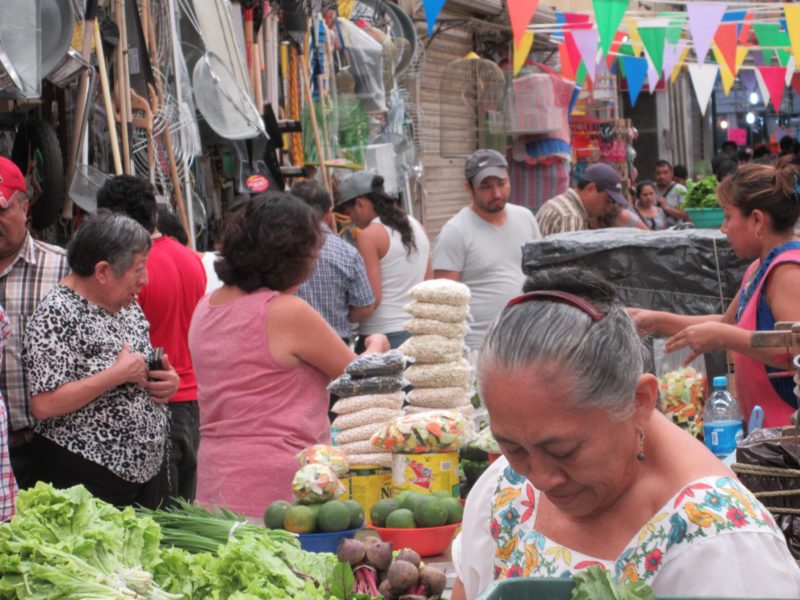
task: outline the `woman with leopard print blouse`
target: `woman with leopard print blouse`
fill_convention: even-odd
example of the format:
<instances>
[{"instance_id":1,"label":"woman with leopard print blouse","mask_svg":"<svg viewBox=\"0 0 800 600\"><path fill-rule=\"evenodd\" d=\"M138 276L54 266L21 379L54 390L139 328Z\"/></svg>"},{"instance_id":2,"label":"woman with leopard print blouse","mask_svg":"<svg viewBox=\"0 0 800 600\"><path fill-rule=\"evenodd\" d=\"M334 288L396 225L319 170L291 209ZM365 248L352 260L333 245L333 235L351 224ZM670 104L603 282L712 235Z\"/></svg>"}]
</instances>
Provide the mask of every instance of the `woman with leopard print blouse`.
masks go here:
<instances>
[{"instance_id":1,"label":"woman with leopard print blouse","mask_svg":"<svg viewBox=\"0 0 800 600\"><path fill-rule=\"evenodd\" d=\"M168 417L164 406L178 388L179 377L164 355L160 370L147 370L153 351L149 338L149 326L135 298L147 280L146 261L151 242L148 232L129 217L102 211L88 219L75 234L68 248L69 273L45 298L33 313L23 341L23 359L32 395L31 410L36 419L37 478L62 488L81 483L97 497L119 506L134 504L152 507L159 505L161 492L157 477L164 455L168 429Z\"/></svg>"}]
</instances>

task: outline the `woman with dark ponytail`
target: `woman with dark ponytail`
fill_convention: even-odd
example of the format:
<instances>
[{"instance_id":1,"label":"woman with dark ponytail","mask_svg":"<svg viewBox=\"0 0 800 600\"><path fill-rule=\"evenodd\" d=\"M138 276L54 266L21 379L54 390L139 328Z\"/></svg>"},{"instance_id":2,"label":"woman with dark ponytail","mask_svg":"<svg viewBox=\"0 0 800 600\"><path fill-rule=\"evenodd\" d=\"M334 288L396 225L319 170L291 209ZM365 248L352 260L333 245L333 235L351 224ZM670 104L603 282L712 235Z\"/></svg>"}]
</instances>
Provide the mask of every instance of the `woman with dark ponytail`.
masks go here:
<instances>
[{"instance_id":1,"label":"woman with dark ponytail","mask_svg":"<svg viewBox=\"0 0 800 600\"><path fill-rule=\"evenodd\" d=\"M431 277L430 254L430 243L421 224L405 212L399 202L383 190L384 179L372 171L364 170L346 175L338 182L336 211L346 213L361 231L356 240L356 245L364 260L369 280L376 298L374 312L360 324L361 339L378 332L387 335L392 348L397 347L410 336L401 326L409 317L402 307L408 302L407 293L414 285Z\"/></svg>"},{"instance_id":2,"label":"woman with dark ponytail","mask_svg":"<svg viewBox=\"0 0 800 600\"><path fill-rule=\"evenodd\" d=\"M693 351L692 358L706 352L725 349L733 351L737 397L746 420L757 403L765 412L764 427L787 426L798 405L791 376L776 376L771 373L792 370L791 357L787 352L751 347L752 331L772 330L777 321L800 322L800 241L794 232L800 213L800 175L792 164L784 163L775 166L750 163L743 165L722 180L716 193L725 214L721 231L726 234L731 247L739 258L755 259L746 272L741 288L724 315L688 316L646 310L630 309L641 332L673 336L666 343L667 352L687 347Z\"/></svg>"}]
</instances>

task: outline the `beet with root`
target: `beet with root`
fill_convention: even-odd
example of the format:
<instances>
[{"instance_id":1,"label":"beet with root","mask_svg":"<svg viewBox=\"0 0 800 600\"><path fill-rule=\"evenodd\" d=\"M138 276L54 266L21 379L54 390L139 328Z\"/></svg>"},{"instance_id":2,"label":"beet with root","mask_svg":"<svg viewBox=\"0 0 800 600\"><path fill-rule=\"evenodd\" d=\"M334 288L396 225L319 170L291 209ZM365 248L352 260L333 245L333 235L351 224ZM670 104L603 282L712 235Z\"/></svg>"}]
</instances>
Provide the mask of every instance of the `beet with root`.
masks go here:
<instances>
[{"instance_id":1,"label":"beet with root","mask_svg":"<svg viewBox=\"0 0 800 600\"><path fill-rule=\"evenodd\" d=\"M421 558L419 554L415 551L409 548L404 548L397 553L396 560L404 560L418 567L421 562Z\"/></svg>"},{"instance_id":2,"label":"beet with root","mask_svg":"<svg viewBox=\"0 0 800 600\"><path fill-rule=\"evenodd\" d=\"M424 588L427 596L440 596L445 589L447 581L446 576L440 569L428 566L424 566L419 571L420 582Z\"/></svg>"},{"instance_id":3,"label":"beet with root","mask_svg":"<svg viewBox=\"0 0 800 600\"><path fill-rule=\"evenodd\" d=\"M384 579L381 583L378 589L379 594L383 597L384 600L395 600L397 597L393 592L388 579Z\"/></svg>"},{"instance_id":4,"label":"beet with root","mask_svg":"<svg viewBox=\"0 0 800 600\"><path fill-rule=\"evenodd\" d=\"M351 538L345 538L340 543L336 553L337 557L340 561L355 565L360 563L365 559L366 553L365 545L359 541Z\"/></svg>"},{"instance_id":5,"label":"beet with root","mask_svg":"<svg viewBox=\"0 0 800 600\"><path fill-rule=\"evenodd\" d=\"M401 595L411 588L416 585L419 579L419 570L416 566L409 562L404 560L395 560L390 566L387 579L394 594Z\"/></svg>"},{"instance_id":6,"label":"beet with root","mask_svg":"<svg viewBox=\"0 0 800 600\"><path fill-rule=\"evenodd\" d=\"M366 559L369 564L379 571L387 570L392 562L392 544L389 542L384 542L380 541L369 545L366 549Z\"/></svg>"}]
</instances>

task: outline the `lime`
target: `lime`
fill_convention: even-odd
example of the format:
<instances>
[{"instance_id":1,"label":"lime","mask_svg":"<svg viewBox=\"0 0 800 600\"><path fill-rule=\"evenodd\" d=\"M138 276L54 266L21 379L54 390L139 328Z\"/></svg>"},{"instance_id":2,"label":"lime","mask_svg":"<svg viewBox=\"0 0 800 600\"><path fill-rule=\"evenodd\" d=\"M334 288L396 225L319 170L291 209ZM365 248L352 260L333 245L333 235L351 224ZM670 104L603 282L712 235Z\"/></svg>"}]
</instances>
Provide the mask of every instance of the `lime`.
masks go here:
<instances>
[{"instance_id":1,"label":"lime","mask_svg":"<svg viewBox=\"0 0 800 600\"><path fill-rule=\"evenodd\" d=\"M301 534L314 532L316 523L315 512L310 506L300 505L293 505L286 512L284 520L284 528L289 531Z\"/></svg>"},{"instance_id":2,"label":"lime","mask_svg":"<svg viewBox=\"0 0 800 600\"><path fill-rule=\"evenodd\" d=\"M414 517L419 527L438 527L446 524L448 519L448 511L441 499L431 496L427 496L418 502L414 510Z\"/></svg>"},{"instance_id":3,"label":"lime","mask_svg":"<svg viewBox=\"0 0 800 600\"><path fill-rule=\"evenodd\" d=\"M264 516L264 522L266 527L272 529L283 529L285 514L292 505L288 501L279 500L271 503L266 510Z\"/></svg>"},{"instance_id":4,"label":"lime","mask_svg":"<svg viewBox=\"0 0 800 600\"><path fill-rule=\"evenodd\" d=\"M459 499L458 499L452 497L441 500L447 511L447 524L454 524L462 521L464 508Z\"/></svg>"},{"instance_id":5,"label":"lime","mask_svg":"<svg viewBox=\"0 0 800 600\"><path fill-rule=\"evenodd\" d=\"M414 512L417 505L420 501L431 496L418 492L410 492L401 502L401 508L404 508Z\"/></svg>"},{"instance_id":6,"label":"lime","mask_svg":"<svg viewBox=\"0 0 800 600\"><path fill-rule=\"evenodd\" d=\"M400 508L390 513L386 519L386 527L391 528L413 529L417 527L417 523L415 521L414 515L410 509Z\"/></svg>"},{"instance_id":7,"label":"lime","mask_svg":"<svg viewBox=\"0 0 800 600\"><path fill-rule=\"evenodd\" d=\"M400 508L400 503L395 499L381 499L375 504L373 506L370 512L370 517L373 524L378 527L384 527L388 516L392 512Z\"/></svg>"},{"instance_id":8,"label":"lime","mask_svg":"<svg viewBox=\"0 0 800 600\"><path fill-rule=\"evenodd\" d=\"M452 493L446 490L437 490L433 492L432 492L431 496L438 497L436 498L446 499L453 498L453 497Z\"/></svg>"},{"instance_id":9,"label":"lime","mask_svg":"<svg viewBox=\"0 0 800 600\"><path fill-rule=\"evenodd\" d=\"M364 523L365 516L363 508L356 500L347 500L343 502L347 507L350 513L350 519L349 528L352 529L361 527Z\"/></svg>"},{"instance_id":10,"label":"lime","mask_svg":"<svg viewBox=\"0 0 800 600\"><path fill-rule=\"evenodd\" d=\"M323 504L319 510L317 517L317 524L319 529L323 532L329 532L342 531L349 528L351 516L350 511L343 501L332 500Z\"/></svg>"}]
</instances>

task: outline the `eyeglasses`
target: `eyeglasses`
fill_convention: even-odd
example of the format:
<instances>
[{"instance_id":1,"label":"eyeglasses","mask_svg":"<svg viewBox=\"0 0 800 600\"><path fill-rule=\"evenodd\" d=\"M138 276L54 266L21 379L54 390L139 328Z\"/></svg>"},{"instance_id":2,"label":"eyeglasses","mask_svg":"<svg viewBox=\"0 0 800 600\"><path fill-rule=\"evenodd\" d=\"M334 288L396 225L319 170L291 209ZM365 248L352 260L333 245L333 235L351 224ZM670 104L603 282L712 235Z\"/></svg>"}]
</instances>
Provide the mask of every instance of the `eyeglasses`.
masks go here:
<instances>
[{"instance_id":1,"label":"eyeglasses","mask_svg":"<svg viewBox=\"0 0 800 600\"><path fill-rule=\"evenodd\" d=\"M540 290L526 293L511 299L506 306L507 308L530 301L544 300L566 304L581 311L590 317L594 321L598 321L605 317L605 313L599 309L589 301L576 295L555 290Z\"/></svg>"}]
</instances>

